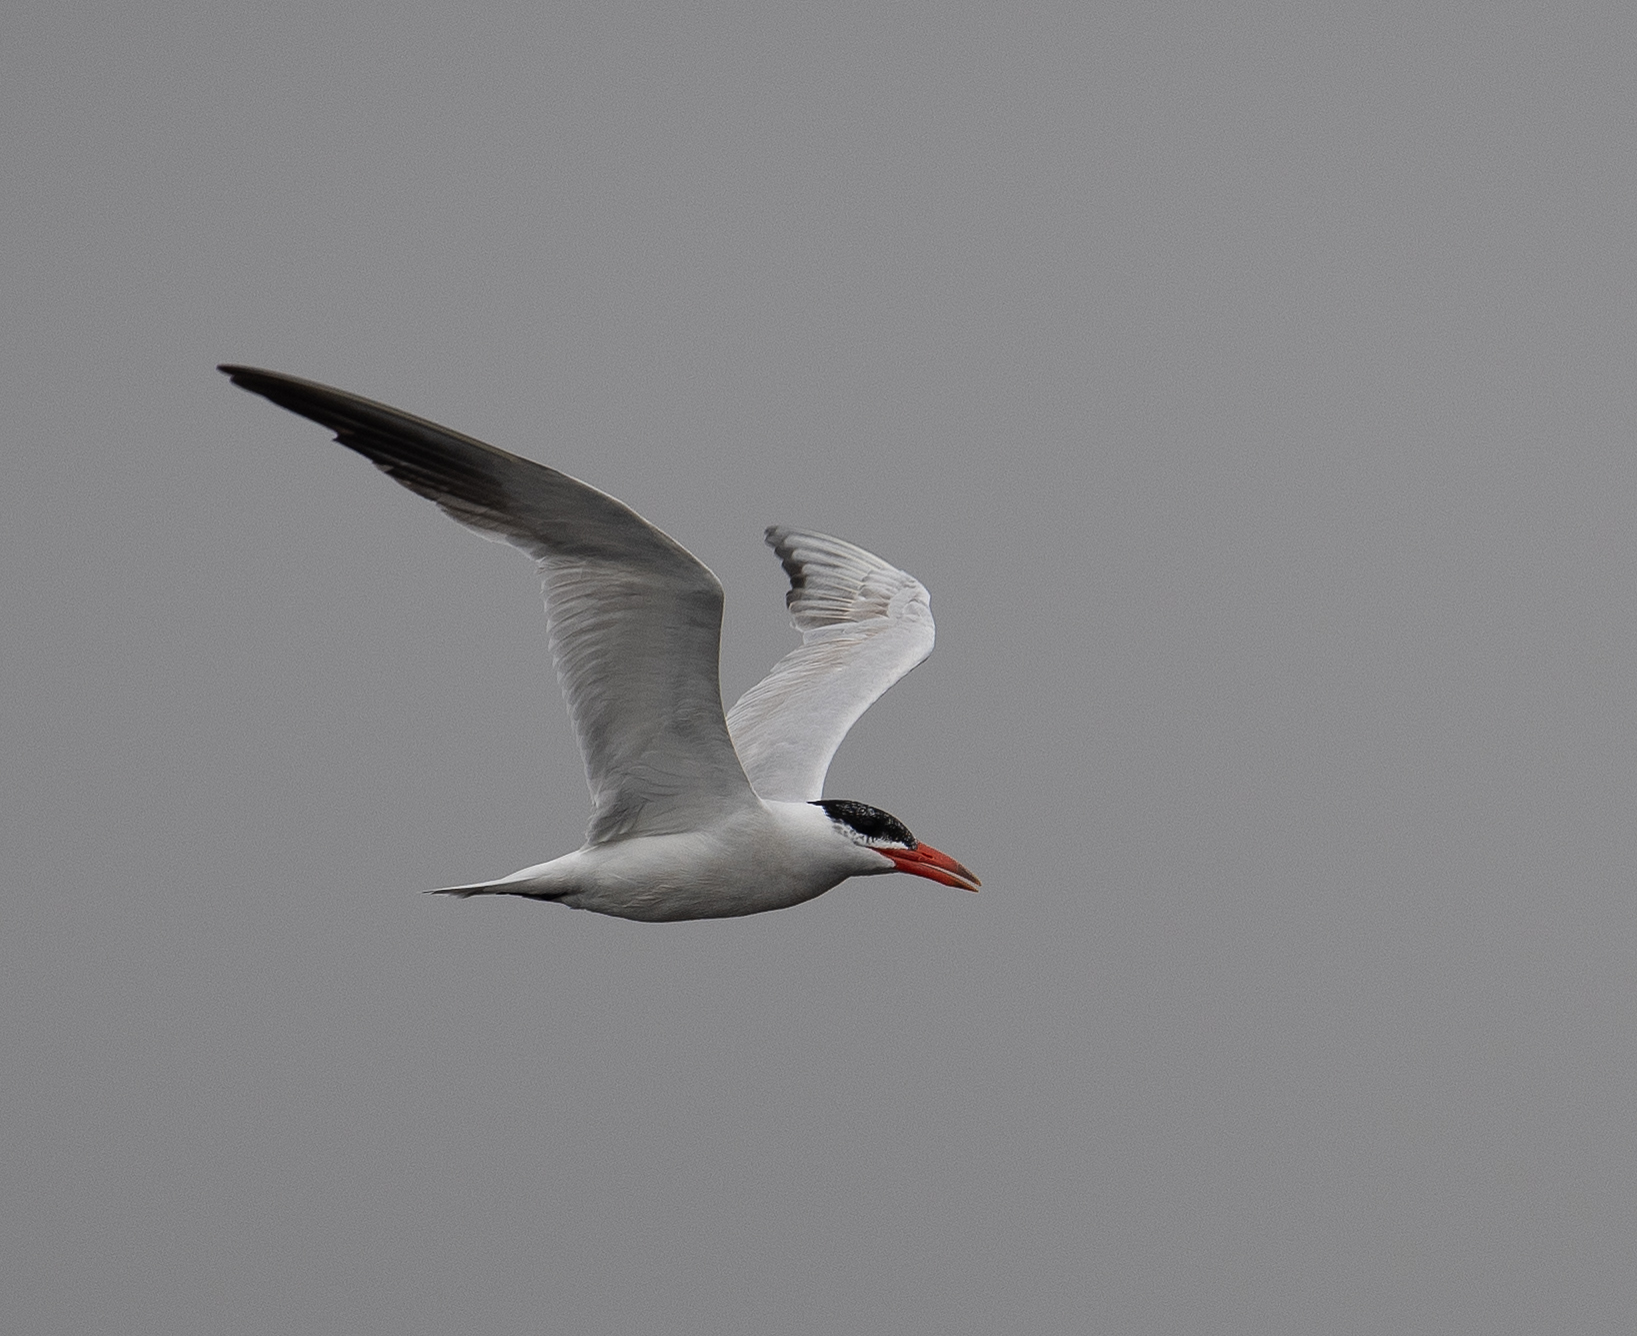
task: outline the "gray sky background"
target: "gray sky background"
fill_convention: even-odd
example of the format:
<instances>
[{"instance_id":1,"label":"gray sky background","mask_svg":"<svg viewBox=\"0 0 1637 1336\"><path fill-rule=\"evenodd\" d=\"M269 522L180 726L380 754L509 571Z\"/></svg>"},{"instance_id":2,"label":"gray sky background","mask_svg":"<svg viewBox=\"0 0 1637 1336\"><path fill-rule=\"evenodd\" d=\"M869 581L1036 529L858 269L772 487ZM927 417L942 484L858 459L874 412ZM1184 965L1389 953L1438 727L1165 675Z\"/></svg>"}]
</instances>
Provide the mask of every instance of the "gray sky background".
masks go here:
<instances>
[{"instance_id":1,"label":"gray sky background","mask_svg":"<svg viewBox=\"0 0 1637 1336\"><path fill-rule=\"evenodd\" d=\"M392 5L372 2L21 4L0 20L0 339L4 928L0 935L0 1327L26 1333L1628 1333L1637 1312L1637 626L1634 622L1637 19L1629 5ZM976 897L903 877L850 884L792 912L658 928L518 902L438 902L419 889L501 873L576 846L589 808L527 561L468 535L303 422L225 384L216 361L259 363L375 396L563 469L623 498L702 557L728 588L723 687L732 700L791 643L765 523L835 531L907 567L933 590L940 649L860 723L828 790L881 805L985 877Z\"/></svg>"}]
</instances>

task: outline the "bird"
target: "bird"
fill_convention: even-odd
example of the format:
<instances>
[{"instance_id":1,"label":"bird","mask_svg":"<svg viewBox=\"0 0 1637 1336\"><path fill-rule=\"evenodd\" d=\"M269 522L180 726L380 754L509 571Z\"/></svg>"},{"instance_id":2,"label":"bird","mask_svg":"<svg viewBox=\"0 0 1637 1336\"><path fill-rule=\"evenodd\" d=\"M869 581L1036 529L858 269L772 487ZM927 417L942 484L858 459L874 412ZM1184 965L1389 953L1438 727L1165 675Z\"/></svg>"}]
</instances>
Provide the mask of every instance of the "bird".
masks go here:
<instances>
[{"instance_id":1,"label":"bird","mask_svg":"<svg viewBox=\"0 0 1637 1336\"><path fill-rule=\"evenodd\" d=\"M430 893L453 897L519 896L646 923L736 917L788 908L813 899L851 877L906 873L975 892L980 880L957 860L916 839L901 821L871 804L822 796L830 761L849 729L877 698L930 654L935 634L928 592L919 581L860 547L814 531L773 525L764 534L790 581L785 601L802 642L724 713L718 661L724 592L716 576L683 546L613 497L567 475L381 403L283 373L226 363L218 368L232 383L331 430L338 441L469 529L533 557L544 588L550 650L585 767L593 809L581 848L495 880L439 888Z\"/></svg>"}]
</instances>

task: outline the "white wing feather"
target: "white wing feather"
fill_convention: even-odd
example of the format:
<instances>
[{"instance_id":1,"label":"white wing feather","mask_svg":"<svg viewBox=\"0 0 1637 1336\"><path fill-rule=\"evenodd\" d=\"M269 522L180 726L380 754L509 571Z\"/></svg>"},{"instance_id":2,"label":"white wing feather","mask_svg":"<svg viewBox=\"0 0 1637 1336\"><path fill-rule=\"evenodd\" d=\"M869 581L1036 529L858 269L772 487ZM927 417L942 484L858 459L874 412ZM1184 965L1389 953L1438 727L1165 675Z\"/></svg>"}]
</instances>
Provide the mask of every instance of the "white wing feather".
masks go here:
<instances>
[{"instance_id":1,"label":"white wing feather","mask_svg":"<svg viewBox=\"0 0 1637 1336\"><path fill-rule=\"evenodd\" d=\"M821 797L828 765L852 724L889 688L928 656L936 639L928 592L917 580L857 546L814 532L774 527L765 534L793 584L786 598L794 624L802 633L802 644L779 661L765 679L745 694L728 714L728 725L742 765L758 795L769 800L812 801Z\"/></svg>"},{"instance_id":2,"label":"white wing feather","mask_svg":"<svg viewBox=\"0 0 1637 1336\"><path fill-rule=\"evenodd\" d=\"M239 385L333 430L341 443L365 456L405 487L433 501L454 519L490 539L507 542L535 558L543 580L553 658L584 761L594 808L587 835L589 843L690 830L756 800L729 738L720 696L718 654L723 595L716 577L680 545L612 497L566 475L378 403L297 378L236 366L221 368Z\"/></svg>"}]
</instances>

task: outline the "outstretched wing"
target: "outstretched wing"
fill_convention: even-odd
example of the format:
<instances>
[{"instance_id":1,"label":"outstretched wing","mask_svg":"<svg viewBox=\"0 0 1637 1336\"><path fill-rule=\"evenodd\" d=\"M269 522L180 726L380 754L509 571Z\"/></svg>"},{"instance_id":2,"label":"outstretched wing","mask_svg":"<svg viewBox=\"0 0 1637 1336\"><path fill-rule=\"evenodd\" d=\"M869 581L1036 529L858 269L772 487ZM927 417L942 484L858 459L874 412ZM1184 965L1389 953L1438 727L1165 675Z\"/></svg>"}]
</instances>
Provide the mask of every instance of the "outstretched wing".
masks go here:
<instances>
[{"instance_id":1,"label":"outstretched wing","mask_svg":"<svg viewBox=\"0 0 1637 1336\"><path fill-rule=\"evenodd\" d=\"M448 515L484 536L517 547L535 559L544 583L552 655L582 753L594 806L587 839L595 844L628 836L681 832L756 800L729 738L720 697L718 658L723 593L715 576L680 545L617 500L571 477L389 407L326 386L254 368L222 366L233 382L334 431L339 442L364 456L406 488L433 501Z\"/></svg>"},{"instance_id":2,"label":"outstretched wing","mask_svg":"<svg viewBox=\"0 0 1637 1336\"><path fill-rule=\"evenodd\" d=\"M786 600L803 643L779 661L765 679L744 695L728 714L728 726L741 761L757 793L766 800L811 801L822 796L825 775L834 754L851 726L886 690L928 656L936 638L927 590L915 579L861 548L826 535L774 526L765 534L792 582Z\"/></svg>"}]
</instances>

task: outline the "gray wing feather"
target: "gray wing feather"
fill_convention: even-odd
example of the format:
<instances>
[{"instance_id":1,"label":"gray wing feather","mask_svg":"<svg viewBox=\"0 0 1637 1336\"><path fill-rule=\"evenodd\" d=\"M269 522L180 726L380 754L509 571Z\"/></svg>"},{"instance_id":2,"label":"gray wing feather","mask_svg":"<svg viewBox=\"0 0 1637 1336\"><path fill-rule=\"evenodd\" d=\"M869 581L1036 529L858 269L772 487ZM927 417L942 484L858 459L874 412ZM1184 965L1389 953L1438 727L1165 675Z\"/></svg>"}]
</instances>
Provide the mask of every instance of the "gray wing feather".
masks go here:
<instances>
[{"instance_id":1,"label":"gray wing feather","mask_svg":"<svg viewBox=\"0 0 1637 1336\"><path fill-rule=\"evenodd\" d=\"M757 793L766 800L811 801L821 797L828 766L849 729L877 698L930 654L936 636L928 592L917 580L857 546L822 534L773 526L765 535L792 580L786 600L803 643L779 661L765 679L744 695L728 714L728 725L741 761Z\"/></svg>"},{"instance_id":2,"label":"gray wing feather","mask_svg":"<svg viewBox=\"0 0 1637 1336\"><path fill-rule=\"evenodd\" d=\"M594 808L587 837L592 844L630 836L683 832L755 799L729 738L720 696L718 658L723 595L717 578L679 544L612 497L559 472L392 408L322 385L254 368L223 366L233 382L334 431L338 440L481 536L516 546L536 560L544 584L552 655L583 756Z\"/></svg>"}]
</instances>

